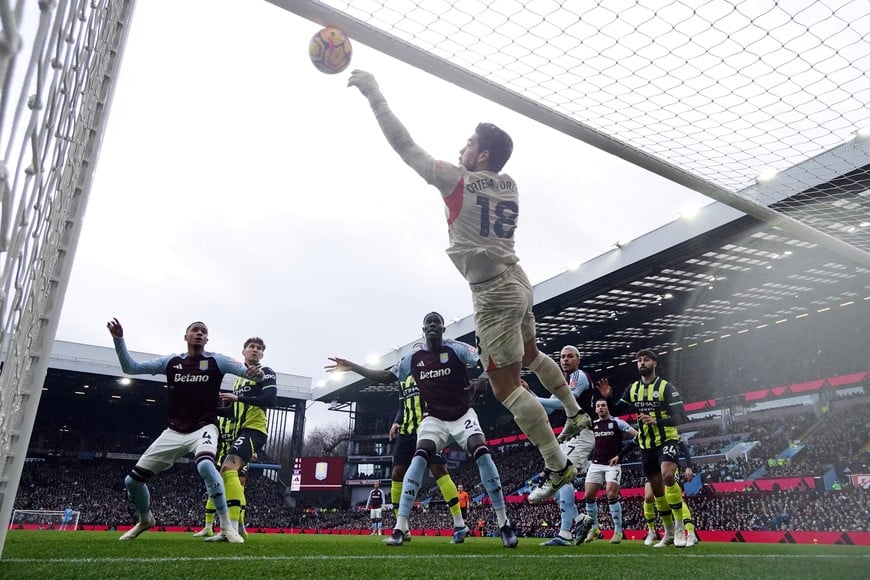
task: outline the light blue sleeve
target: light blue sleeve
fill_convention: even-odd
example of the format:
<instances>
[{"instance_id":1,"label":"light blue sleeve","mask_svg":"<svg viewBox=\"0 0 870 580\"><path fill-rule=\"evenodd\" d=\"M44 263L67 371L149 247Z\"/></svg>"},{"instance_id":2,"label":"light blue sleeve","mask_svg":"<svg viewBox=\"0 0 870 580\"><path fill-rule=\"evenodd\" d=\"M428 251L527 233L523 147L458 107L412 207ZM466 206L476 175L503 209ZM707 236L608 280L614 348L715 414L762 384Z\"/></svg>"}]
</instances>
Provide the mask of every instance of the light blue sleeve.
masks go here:
<instances>
[{"instance_id":1,"label":"light blue sleeve","mask_svg":"<svg viewBox=\"0 0 870 580\"><path fill-rule=\"evenodd\" d=\"M247 377L247 367L243 364L229 356L218 353L206 353L210 356L214 357L221 372L252 380L255 382L261 382L264 377Z\"/></svg>"},{"instance_id":2,"label":"light blue sleeve","mask_svg":"<svg viewBox=\"0 0 870 580\"><path fill-rule=\"evenodd\" d=\"M410 374L410 362L411 354L407 354L395 365L389 370L397 378L400 383L404 382Z\"/></svg>"},{"instance_id":3,"label":"light blue sleeve","mask_svg":"<svg viewBox=\"0 0 870 580\"><path fill-rule=\"evenodd\" d=\"M134 360L127 349L125 342L123 338L113 338L114 344L121 368L127 374L165 374L167 364L173 358L178 355L172 354L168 355L144 362L139 362Z\"/></svg>"},{"instance_id":4,"label":"light blue sleeve","mask_svg":"<svg viewBox=\"0 0 870 580\"><path fill-rule=\"evenodd\" d=\"M625 421L619 418L614 418L617 426L620 430L624 432L628 432L628 431L633 428Z\"/></svg>"},{"instance_id":5,"label":"light blue sleeve","mask_svg":"<svg viewBox=\"0 0 870 580\"><path fill-rule=\"evenodd\" d=\"M220 371L226 374L230 374L242 377L246 377L246 368L243 364L228 356L217 353L204 353L215 358Z\"/></svg>"},{"instance_id":6,"label":"light blue sleeve","mask_svg":"<svg viewBox=\"0 0 870 580\"><path fill-rule=\"evenodd\" d=\"M544 408L548 414L558 410L564 410L564 407L560 400L553 395L548 398L536 397L541 403Z\"/></svg>"},{"instance_id":7,"label":"light blue sleeve","mask_svg":"<svg viewBox=\"0 0 870 580\"><path fill-rule=\"evenodd\" d=\"M476 366L479 361L479 354L476 348L466 343L449 339L444 343L453 350L461 361L468 366Z\"/></svg>"}]
</instances>

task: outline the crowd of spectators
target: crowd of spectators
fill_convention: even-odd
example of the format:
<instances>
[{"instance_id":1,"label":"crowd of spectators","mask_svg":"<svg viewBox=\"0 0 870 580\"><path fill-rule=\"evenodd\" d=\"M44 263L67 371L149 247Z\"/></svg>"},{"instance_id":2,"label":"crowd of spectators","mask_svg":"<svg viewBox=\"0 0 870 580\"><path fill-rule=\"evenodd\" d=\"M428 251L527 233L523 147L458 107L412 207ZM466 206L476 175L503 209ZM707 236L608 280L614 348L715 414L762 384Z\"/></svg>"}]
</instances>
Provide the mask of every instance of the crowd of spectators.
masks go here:
<instances>
[{"instance_id":1,"label":"crowd of spectators","mask_svg":"<svg viewBox=\"0 0 870 580\"><path fill-rule=\"evenodd\" d=\"M819 491L819 487L763 492L755 489L729 494L703 493L686 499L694 512L696 524L700 530L867 530L870 519L870 490L851 488L847 475L854 473L870 473L870 453L866 451L870 429L870 403L864 399L836 399L817 416L808 406L804 413L757 413L732 424L740 439L759 442L744 456L695 464L695 471L705 483L742 481L763 467L769 477L819 477L835 468L844 487L834 491ZM132 461L35 455L26 463L14 508L32 510L61 510L68 505L80 512L79 525L130 525L136 518L128 503L123 481L132 466ZM368 529L368 513L359 509L321 508L315 505L292 507L284 498L285 487L256 471L248 478L246 519L250 528L293 527L321 529ZM179 526L194 529L203 522L205 498L202 482L192 464L180 464L154 478L150 484L154 511L159 526ZM541 467L539 452L525 441L512 441L491 448L506 495L525 494ZM559 525L559 509L555 502L533 505L510 502L507 511L520 536L542 537L552 535ZM443 529L450 528L450 517L431 476L418 497L425 503L415 507L411 519L413 527ZM59 428L34 435L35 445L62 445L72 451L92 450L102 445L100 437L85 444ZM449 463L454 482L465 485L474 499L484 497L475 462L468 460ZM628 529L644 528L640 497L623 498L624 525ZM644 479L634 454L625 458L622 488L643 487ZM473 505L468 524L474 528L480 519L488 533L497 531L494 512L485 505ZM116 438L108 449L132 453L149 440L130 433ZM714 442L720 454L739 439L735 436ZM786 449L800 449L790 461L774 460ZM607 505L598 506L603 527L610 525ZM695 458L709 451L705 443L692 448ZM715 436L718 428L694 433L695 438ZM376 476L386 480L389 471L383 468ZM387 511L385 526L392 526L392 514ZM580 478L574 483L579 492L585 482Z\"/></svg>"}]
</instances>

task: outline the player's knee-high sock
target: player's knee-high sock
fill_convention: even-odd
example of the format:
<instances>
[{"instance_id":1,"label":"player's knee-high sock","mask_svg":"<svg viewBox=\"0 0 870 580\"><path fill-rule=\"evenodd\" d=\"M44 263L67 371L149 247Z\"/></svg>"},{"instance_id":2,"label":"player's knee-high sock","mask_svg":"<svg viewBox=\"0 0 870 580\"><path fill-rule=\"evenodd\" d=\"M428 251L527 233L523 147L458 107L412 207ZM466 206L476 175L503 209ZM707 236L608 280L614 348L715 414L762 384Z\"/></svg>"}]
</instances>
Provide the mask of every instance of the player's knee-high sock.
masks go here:
<instances>
[{"instance_id":1,"label":"player's knee-high sock","mask_svg":"<svg viewBox=\"0 0 870 580\"><path fill-rule=\"evenodd\" d=\"M458 491L454 482L448 474L445 474L436 480L436 482L449 509L453 518L454 523L454 527L462 527L465 523L461 514L461 509L459 505L458 495Z\"/></svg>"},{"instance_id":2,"label":"player's knee-high sock","mask_svg":"<svg viewBox=\"0 0 870 580\"><path fill-rule=\"evenodd\" d=\"M665 496L673 514L677 527L683 527L684 523L684 519L682 495L682 491L678 483L675 482L669 486L666 486L665 491Z\"/></svg>"},{"instance_id":3,"label":"player's knee-high sock","mask_svg":"<svg viewBox=\"0 0 870 580\"><path fill-rule=\"evenodd\" d=\"M578 515L578 509L576 505L575 490L573 484L566 484L559 489L557 493L557 501L559 505L561 514L561 518L559 535L568 540L572 540L572 530L574 518Z\"/></svg>"},{"instance_id":4,"label":"player's knee-high sock","mask_svg":"<svg viewBox=\"0 0 870 580\"><path fill-rule=\"evenodd\" d=\"M608 500L610 512L615 532L622 532L622 506L618 497L614 499Z\"/></svg>"},{"instance_id":5,"label":"player's knee-high sock","mask_svg":"<svg viewBox=\"0 0 870 580\"><path fill-rule=\"evenodd\" d=\"M576 399L568 386L564 375L559 366L552 358L541 352L539 352L537 357L528 365L528 369L535 373L544 387L558 398L563 405L568 416L572 417L578 413L580 409Z\"/></svg>"},{"instance_id":6,"label":"player's knee-high sock","mask_svg":"<svg viewBox=\"0 0 870 580\"><path fill-rule=\"evenodd\" d=\"M238 470L226 470L221 473L224 485L229 516L234 528L237 530L241 512L241 507L244 495L244 490L239 479Z\"/></svg>"},{"instance_id":7,"label":"player's knee-high sock","mask_svg":"<svg viewBox=\"0 0 870 580\"><path fill-rule=\"evenodd\" d=\"M409 527L408 517L419 490L423 476L428 465L427 459L420 455L415 455L412 460L406 472L404 477L398 517L396 523L396 528L404 531L408 531Z\"/></svg>"},{"instance_id":8,"label":"player's knee-high sock","mask_svg":"<svg viewBox=\"0 0 870 580\"><path fill-rule=\"evenodd\" d=\"M663 525L667 527L674 525L674 520L672 512L665 495L655 497L655 506L662 520Z\"/></svg>"},{"instance_id":9,"label":"player's knee-high sock","mask_svg":"<svg viewBox=\"0 0 870 580\"><path fill-rule=\"evenodd\" d=\"M146 516L150 510L150 492L145 481L133 476L138 474L135 467L133 472L125 477L125 484L129 501L133 504L140 517Z\"/></svg>"},{"instance_id":10,"label":"player's knee-high sock","mask_svg":"<svg viewBox=\"0 0 870 580\"><path fill-rule=\"evenodd\" d=\"M214 504L210 496L207 500L205 510L205 526L208 528L212 528L214 524L215 516L216 512Z\"/></svg>"},{"instance_id":11,"label":"player's knee-high sock","mask_svg":"<svg viewBox=\"0 0 870 580\"><path fill-rule=\"evenodd\" d=\"M227 529L232 527L229 517L223 480L212 458L203 456L202 458L198 458L196 467L205 484L207 493L209 497L213 501L220 523L222 529Z\"/></svg>"},{"instance_id":12,"label":"player's knee-high sock","mask_svg":"<svg viewBox=\"0 0 870 580\"><path fill-rule=\"evenodd\" d=\"M245 486L242 482L242 493L240 509L240 513L238 521L238 525L240 530L245 531L245 519L247 503L246 499L245 490Z\"/></svg>"},{"instance_id":13,"label":"player's knee-high sock","mask_svg":"<svg viewBox=\"0 0 870 580\"><path fill-rule=\"evenodd\" d=\"M505 525L507 521L505 502L499 473L488 449L484 446L477 448L474 454L475 459L482 482L492 503L492 507L496 513L499 528Z\"/></svg>"},{"instance_id":14,"label":"player's knee-high sock","mask_svg":"<svg viewBox=\"0 0 870 580\"><path fill-rule=\"evenodd\" d=\"M586 501L586 511L587 515L591 517L593 521L593 527L599 527L599 521L598 517L599 515L597 501L593 500L594 501Z\"/></svg>"},{"instance_id":15,"label":"player's knee-high sock","mask_svg":"<svg viewBox=\"0 0 870 580\"><path fill-rule=\"evenodd\" d=\"M516 388L502 403L512 414L516 423L538 449L544 459L545 465L549 470L560 471L566 467L567 458L560 448L551 427L545 410L537 398L524 388Z\"/></svg>"},{"instance_id":16,"label":"player's knee-high sock","mask_svg":"<svg viewBox=\"0 0 870 580\"><path fill-rule=\"evenodd\" d=\"M398 518L398 514L401 497L402 489L402 482L391 481L391 488L390 492L391 498L391 502L393 506L394 516Z\"/></svg>"},{"instance_id":17,"label":"player's knee-high sock","mask_svg":"<svg viewBox=\"0 0 870 580\"><path fill-rule=\"evenodd\" d=\"M683 504L684 525L687 533L694 533L695 529L692 513L687 502L684 501Z\"/></svg>"},{"instance_id":18,"label":"player's knee-high sock","mask_svg":"<svg viewBox=\"0 0 870 580\"><path fill-rule=\"evenodd\" d=\"M656 527L656 517L655 502L650 502L644 501L643 506L643 512L646 523L649 531L655 531Z\"/></svg>"}]
</instances>

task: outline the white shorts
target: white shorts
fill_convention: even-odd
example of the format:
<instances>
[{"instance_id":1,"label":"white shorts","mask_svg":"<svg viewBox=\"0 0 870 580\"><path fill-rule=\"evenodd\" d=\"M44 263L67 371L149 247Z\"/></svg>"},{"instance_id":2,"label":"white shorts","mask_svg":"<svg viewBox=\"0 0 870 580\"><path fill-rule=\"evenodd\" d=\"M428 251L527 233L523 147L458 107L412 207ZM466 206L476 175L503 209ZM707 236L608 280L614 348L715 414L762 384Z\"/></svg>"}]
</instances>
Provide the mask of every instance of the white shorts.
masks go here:
<instances>
[{"instance_id":1,"label":"white shorts","mask_svg":"<svg viewBox=\"0 0 870 580\"><path fill-rule=\"evenodd\" d=\"M478 434L483 436L483 432L479 424L476 412L470 408L463 416L453 421L445 421L430 416L424 417L419 427L417 437L419 447L419 441L424 439L435 442L436 452L440 453L452 440L466 452L468 439L473 435Z\"/></svg>"},{"instance_id":2,"label":"white shorts","mask_svg":"<svg viewBox=\"0 0 870 580\"><path fill-rule=\"evenodd\" d=\"M374 520L378 520L382 519L382 508L374 508L370 510L370 519Z\"/></svg>"},{"instance_id":3,"label":"white shorts","mask_svg":"<svg viewBox=\"0 0 870 580\"><path fill-rule=\"evenodd\" d=\"M214 462L216 457L219 434L217 425L207 425L191 433L180 433L168 428L162 432L137 461L136 465L150 471L156 475L172 466L174 461L191 453L196 456L209 454Z\"/></svg>"},{"instance_id":4,"label":"white shorts","mask_svg":"<svg viewBox=\"0 0 870 580\"><path fill-rule=\"evenodd\" d=\"M524 343L535 339L535 322L532 310L534 303L532 287L526 274L518 264L511 264L502 274L491 280L471 285L476 334L479 346L481 362L485 370L504 367L521 361L524 351Z\"/></svg>"},{"instance_id":5,"label":"white shorts","mask_svg":"<svg viewBox=\"0 0 870 580\"><path fill-rule=\"evenodd\" d=\"M619 485L621 480L621 465L619 464L613 466L591 463L587 472L585 480L587 484L591 483L603 486L607 483L614 483Z\"/></svg>"},{"instance_id":6,"label":"white shorts","mask_svg":"<svg viewBox=\"0 0 870 580\"><path fill-rule=\"evenodd\" d=\"M594 435L592 429L585 429L576 436L560 444L561 449L575 467L577 476L581 475L586 472L589 461L589 456L593 449L595 441Z\"/></svg>"}]
</instances>

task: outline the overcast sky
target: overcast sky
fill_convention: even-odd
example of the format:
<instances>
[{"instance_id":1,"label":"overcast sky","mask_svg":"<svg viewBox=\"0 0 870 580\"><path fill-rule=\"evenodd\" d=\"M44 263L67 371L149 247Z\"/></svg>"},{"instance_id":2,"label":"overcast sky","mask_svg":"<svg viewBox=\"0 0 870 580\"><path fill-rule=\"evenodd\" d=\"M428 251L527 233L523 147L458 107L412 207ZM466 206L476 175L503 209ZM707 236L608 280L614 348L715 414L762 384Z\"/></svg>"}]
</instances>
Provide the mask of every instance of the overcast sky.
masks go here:
<instances>
[{"instance_id":1,"label":"overcast sky","mask_svg":"<svg viewBox=\"0 0 870 580\"><path fill-rule=\"evenodd\" d=\"M345 86L349 71L335 76L319 73L308 60L307 43L318 26L261 0L145 0L137 3L57 336L61 340L111 346L106 320L118 316L131 349L159 354L184 351L183 332L189 322L202 319L210 326L210 349L238 357L244 338L259 334L268 345L264 362L283 372L324 380L327 357L337 355L361 362L418 338L423 314L436 309L449 320L471 314L470 291L445 254L447 235L440 195L402 162L386 143L363 96ZM505 169L519 184L521 207L517 253L534 284L560 274L569 263L581 263L611 249L616 240L632 238L671 221L680 210L704 206L710 200L356 43L352 67L374 72L389 103L417 141L434 156L453 162L478 121L496 122L513 136L516 151ZM308 427L346 417L316 406L309 412Z\"/></svg>"}]
</instances>

